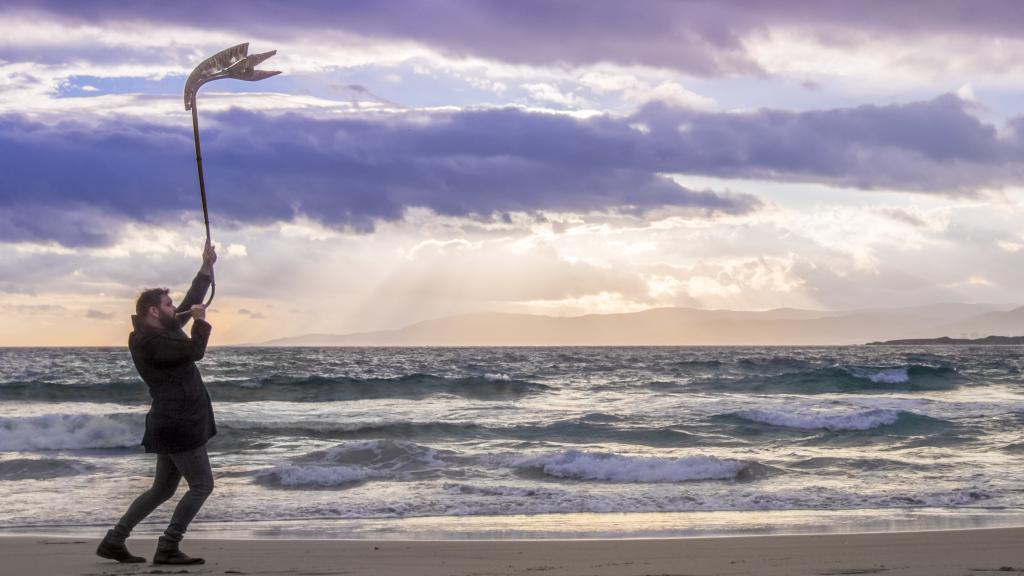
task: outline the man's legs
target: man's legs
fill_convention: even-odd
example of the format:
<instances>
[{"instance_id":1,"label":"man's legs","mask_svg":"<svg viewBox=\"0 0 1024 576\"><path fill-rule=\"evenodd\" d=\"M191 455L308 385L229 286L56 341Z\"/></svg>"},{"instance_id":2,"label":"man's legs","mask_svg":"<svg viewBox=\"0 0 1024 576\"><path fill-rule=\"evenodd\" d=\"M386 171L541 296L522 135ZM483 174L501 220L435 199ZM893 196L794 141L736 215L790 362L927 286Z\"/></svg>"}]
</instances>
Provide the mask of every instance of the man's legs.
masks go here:
<instances>
[{"instance_id":1,"label":"man's legs","mask_svg":"<svg viewBox=\"0 0 1024 576\"><path fill-rule=\"evenodd\" d=\"M178 552L178 546L190 524L213 489L214 484L211 467L205 444L195 450L167 455L177 470L187 481L189 489L176 506L170 523L159 541L157 555L154 559L155 563L190 563L185 561L188 557Z\"/></svg>"},{"instance_id":2,"label":"man's legs","mask_svg":"<svg viewBox=\"0 0 1024 576\"><path fill-rule=\"evenodd\" d=\"M130 534L136 525L144 519L163 503L173 496L182 476L169 455L165 454L158 454L153 484L151 488L136 498L112 531L115 536L123 542Z\"/></svg>"},{"instance_id":3,"label":"man's legs","mask_svg":"<svg viewBox=\"0 0 1024 576\"><path fill-rule=\"evenodd\" d=\"M153 484L148 490L136 498L114 528L109 530L96 551L99 556L123 562L144 562L143 558L132 555L125 546L125 541L129 536L134 527L174 494L182 477L170 456L158 453Z\"/></svg>"}]
</instances>

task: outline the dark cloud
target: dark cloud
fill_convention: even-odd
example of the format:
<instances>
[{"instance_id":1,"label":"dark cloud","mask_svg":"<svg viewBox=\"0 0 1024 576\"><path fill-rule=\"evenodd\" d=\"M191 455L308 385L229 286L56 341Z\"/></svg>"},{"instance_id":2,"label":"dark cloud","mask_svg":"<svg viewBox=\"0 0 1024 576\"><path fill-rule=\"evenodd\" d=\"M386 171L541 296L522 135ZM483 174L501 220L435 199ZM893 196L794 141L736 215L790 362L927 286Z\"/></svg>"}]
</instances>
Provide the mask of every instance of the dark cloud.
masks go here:
<instances>
[{"instance_id":1,"label":"dark cloud","mask_svg":"<svg viewBox=\"0 0 1024 576\"><path fill-rule=\"evenodd\" d=\"M829 43L853 45L886 36L904 41L923 34L956 34L1017 37L1024 23L1024 5L1013 0L960 1L814 0L739 0L727 1L645 0L641 2L574 0L553 2L542 0L405 0L401 2L308 0L300 3L277 0L250 0L244 3L189 0L162 2L7 0L7 8L47 12L45 17L92 24L119 22L134 26L161 23L189 26L286 41L296 37L329 38L339 32L373 38L417 41L451 55L486 57L514 63L584 65L605 62L662 67L700 75L758 72L758 67L745 49L745 41L778 27L799 29Z\"/></svg>"},{"instance_id":2,"label":"dark cloud","mask_svg":"<svg viewBox=\"0 0 1024 576\"><path fill-rule=\"evenodd\" d=\"M859 188L892 188L911 191L969 193L981 186L998 186L1021 182L1023 177L1019 119L1011 123L1008 135L1000 136L996 128L971 115L962 99L947 94L932 100L883 106L867 105L850 108L802 112L763 110L747 113L705 113L651 103L632 118L650 128L649 138L643 138L644 158L654 161L649 167L656 171L706 174L715 176L817 182Z\"/></svg>"},{"instance_id":3,"label":"dark cloud","mask_svg":"<svg viewBox=\"0 0 1024 576\"><path fill-rule=\"evenodd\" d=\"M90 309L86 311L85 317L89 319L108 320L114 318L118 314L112 313L107 313L94 309Z\"/></svg>"},{"instance_id":4,"label":"dark cloud","mask_svg":"<svg viewBox=\"0 0 1024 576\"><path fill-rule=\"evenodd\" d=\"M7 199L0 200L0 211L0 240L5 239L41 243L56 242L65 246L98 246L107 245L114 241L122 218L90 210L73 196L73 190L65 189L67 194L63 202L53 195L39 199L29 198L9 203ZM48 200L53 201L52 205L47 206L39 204ZM12 177L8 182L15 183Z\"/></svg>"},{"instance_id":5,"label":"dark cloud","mask_svg":"<svg viewBox=\"0 0 1024 576\"><path fill-rule=\"evenodd\" d=\"M43 125L13 114L0 117L0 239L37 242L54 241L67 246L100 246L113 242L116 226L110 225L126 218L153 222L168 211L187 207L186 199L194 195L195 183L188 179L190 165L188 154L175 154L176 150L187 151L192 141L187 133L153 124L116 121L97 126L73 122Z\"/></svg>"},{"instance_id":6,"label":"dark cloud","mask_svg":"<svg viewBox=\"0 0 1024 576\"><path fill-rule=\"evenodd\" d=\"M235 110L205 118L204 154L212 217L221 225L286 221L302 214L329 226L369 231L377 221L400 219L409 207L425 207L443 215L501 219L506 212L563 211L640 213L669 206L708 213L745 213L760 205L754 197L690 190L662 175L668 173L823 183L851 187L965 194L982 187L1022 183L1024 176L1018 119L1004 135L970 114L962 100L948 95L924 102L804 112L764 110L747 113L711 113L653 104L626 118L603 116L586 119L508 108L436 113L410 112L325 120L297 114L267 115ZM95 127L69 123L50 126L11 116L0 117L0 220L0 240L56 241L67 246L108 244L119 220L174 224L187 215L198 217L199 204L189 128L170 128L132 120L110 121Z\"/></svg>"},{"instance_id":7,"label":"dark cloud","mask_svg":"<svg viewBox=\"0 0 1024 576\"><path fill-rule=\"evenodd\" d=\"M715 213L744 213L759 206L754 197L689 190L658 173L658 159L645 157L643 136L622 120L604 117L586 120L509 108L445 113L407 113L374 117L324 120L298 115L264 115L235 110L205 117L203 148L211 211L222 223L269 223L304 214L327 225L371 230L375 221L400 219L408 207L425 207L445 215L489 218L510 211L554 210L579 212L613 210L638 211L670 206ZM131 120L111 120L97 126L67 122L49 126L10 115L0 118L0 213L9 225L0 229L0 240L51 240L66 245L100 245L111 242L112 222L125 219L152 223L177 224L182 213L197 213L199 206L191 137L188 127L174 128Z\"/></svg>"}]
</instances>

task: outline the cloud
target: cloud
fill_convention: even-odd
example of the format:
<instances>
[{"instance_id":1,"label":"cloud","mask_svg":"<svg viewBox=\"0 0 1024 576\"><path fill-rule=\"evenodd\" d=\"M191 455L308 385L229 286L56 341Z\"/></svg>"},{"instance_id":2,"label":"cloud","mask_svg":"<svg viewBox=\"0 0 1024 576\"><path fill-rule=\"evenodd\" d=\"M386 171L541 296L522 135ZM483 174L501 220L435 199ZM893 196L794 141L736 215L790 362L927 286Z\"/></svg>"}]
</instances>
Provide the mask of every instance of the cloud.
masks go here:
<instances>
[{"instance_id":1,"label":"cloud","mask_svg":"<svg viewBox=\"0 0 1024 576\"><path fill-rule=\"evenodd\" d=\"M55 204L49 206L26 202L6 202L0 199L0 240L9 240L40 243L54 242L66 246L97 246L110 244L116 237L116 232L122 219L85 205L75 198L68 198L67 203L61 204L56 198L51 197Z\"/></svg>"},{"instance_id":2,"label":"cloud","mask_svg":"<svg viewBox=\"0 0 1024 576\"><path fill-rule=\"evenodd\" d=\"M422 111L325 119L298 114L266 114L236 110L206 116L203 147L209 202L215 219L237 223L260 224L292 220L301 215L329 226L371 231L376 221L399 220L410 207L425 207L441 215L483 218L511 211L641 211L669 206L709 213L747 213L760 203L752 196L688 190L659 173L656 147L645 151L636 131L621 120L608 117L586 119L508 108L426 113ZM199 206L190 132L187 127L174 127L126 117L88 125L70 121L46 124L15 115L0 116L0 154L9 168L0 173L0 219L9 225L0 229L0 241L52 241L71 246L98 246L112 243L116 229L110 222L174 223L183 213L193 214Z\"/></svg>"},{"instance_id":3,"label":"cloud","mask_svg":"<svg viewBox=\"0 0 1024 576\"><path fill-rule=\"evenodd\" d=\"M831 191L850 205L809 198L809 203L795 208L775 205L754 213L708 220L676 217L653 221L573 215L557 231L552 223L517 215L512 225L441 218L420 211L401 222L383 223L373 235L339 233L323 239L281 234L281 226L214 229L217 243L247 245L249 256L244 259L223 258L218 264L218 297L222 310L219 343L253 342L253 334L366 331L401 326L432 317L487 310L566 314L621 311L671 305L729 309L804 308L863 308L960 301L1020 303L1015 287L1024 283L1024 271L1018 265L1021 253L997 248L998 241L1020 241L1021 191L1007 191L1011 202L994 195L970 200L932 195L871 195L921 218L928 226L907 226L852 192ZM63 304L70 310L47 317L10 312L38 334L67 334L65 342L104 335L96 344L118 344L124 333L103 330L112 323L84 319L86 309L121 310L125 320L140 289L152 286L169 286L177 303L198 265L203 225L197 221L185 229L140 229L142 240L123 240L111 248L76 249L0 244L0 279L23 282L38 295L3 294L0 281L0 304ZM179 236L169 251L156 252L145 246L145 237ZM242 308L268 317L254 321L237 311ZM988 280L992 286L964 283L972 275ZM184 242L195 246L185 252L172 247ZM947 212L950 223L938 225Z\"/></svg>"},{"instance_id":4,"label":"cloud","mask_svg":"<svg viewBox=\"0 0 1024 576\"><path fill-rule=\"evenodd\" d=\"M873 212L899 222L915 227L924 227L928 226L928 222L920 216L902 208L887 206L883 206L874 209Z\"/></svg>"},{"instance_id":5,"label":"cloud","mask_svg":"<svg viewBox=\"0 0 1024 576\"><path fill-rule=\"evenodd\" d=\"M590 70L577 77L577 83L599 95L618 93L624 101L634 108L653 101L658 101L681 107L690 107L700 109L709 109L715 106L715 100L695 92L676 82L661 80L654 81L620 71L610 71Z\"/></svg>"},{"instance_id":6,"label":"cloud","mask_svg":"<svg viewBox=\"0 0 1024 576\"><path fill-rule=\"evenodd\" d=\"M707 214L747 214L761 206L754 196L688 189L665 175L675 174L818 183L853 188L965 194L1024 182L1023 118L1012 119L1002 131L970 114L969 105L952 94L925 101L798 112L770 110L737 113L711 112L653 102L629 117L603 115L584 118L512 108L493 108L334 115L256 112L233 109L204 117L204 154L210 210L220 225L267 224L304 218L327 227L371 231L380 222L401 220L411 208L427 208L438 215L485 220L538 211L573 213L619 212L640 214L667 207ZM121 223L173 224L195 216L199 206L189 128L156 123L129 117L85 125L72 120L46 124L12 114L0 115L0 155L6 162L0 181L0 241L55 242L67 246L105 246L115 241Z\"/></svg>"},{"instance_id":7,"label":"cloud","mask_svg":"<svg viewBox=\"0 0 1024 576\"><path fill-rule=\"evenodd\" d=\"M407 0L399 6L365 1L308 1L301 4L268 0L248 2L243 11L234 3L215 3L183 0L171 4L8 0L6 18L21 14L64 23L80 35L90 33L90 26L123 27L122 37L145 36L138 29L173 26L175 34L153 35L200 41L198 30L210 34L255 37L292 43L296 37L310 40L309 52L340 37L358 36L377 42L412 43L429 47L452 58L476 57L518 64L584 66L603 63L657 67L706 76L762 72L764 67L754 47L758 40L780 36L781 31L801 29L823 46L857 47L891 39L912 40L923 36L940 37L972 36L1016 39L1024 22L1024 14L1013 0L991 0L980 11L969 2L884 2L880 0L861 2L789 0L770 1L690 2L671 0L647 0L638 5L628 2L457 0ZM15 31L19 39L58 52L60 35ZM92 48L100 58L104 49L120 48L109 43ZM139 56L151 60L158 55L151 52ZM186 41L173 47L184 50Z\"/></svg>"},{"instance_id":8,"label":"cloud","mask_svg":"<svg viewBox=\"0 0 1024 576\"><path fill-rule=\"evenodd\" d=\"M85 317L89 319L106 320L112 319L118 315L114 313L107 313L94 309L90 309L86 311Z\"/></svg>"},{"instance_id":9,"label":"cloud","mask_svg":"<svg viewBox=\"0 0 1024 576\"><path fill-rule=\"evenodd\" d=\"M591 64L611 62L673 68L699 74L755 70L757 66L745 56L738 29L749 27L741 12L714 4L677 5L672 2L649 2L642 10L625 3L547 2L434 2L423 0L403 3L400 9L371 2L305 2L299 10L291 3L268 1L247 3L245 11L230 3L181 2L170 5L130 5L100 2L87 8L73 2L13 2L7 5L10 15L21 13L78 26L109 26L120 24L185 27L219 32L230 30L240 34L290 42L297 36L327 41L340 35L353 35L378 41L411 42L430 47L450 57L479 57L519 64ZM52 46L53 40L39 41Z\"/></svg>"},{"instance_id":10,"label":"cloud","mask_svg":"<svg viewBox=\"0 0 1024 576\"><path fill-rule=\"evenodd\" d=\"M611 267L599 267L586 262L564 260L551 246L530 244L528 249L516 251L514 243L498 242L468 246L457 242L428 242L416 245L413 259L405 261L375 290L378 295L397 295L414 302L424 298L463 295L485 301L508 302L531 300L556 300L585 297L600 292L605 292L644 297L647 287L635 274Z\"/></svg>"},{"instance_id":11,"label":"cloud","mask_svg":"<svg viewBox=\"0 0 1024 576\"><path fill-rule=\"evenodd\" d=\"M1024 119L1010 120L1008 134L1002 137L994 125L986 124L968 112L967 104L954 95L944 95L931 100L881 106L872 105L800 112L767 110L745 113L708 113L657 104L647 105L632 118L650 129L650 137L643 140L647 158L657 161L650 168L660 172L679 172L724 177L790 181L808 181L857 188L890 188L910 191L968 193L980 187L1014 184L1022 181L1020 128Z\"/></svg>"},{"instance_id":12,"label":"cloud","mask_svg":"<svg viewBox=\"0 0 1024 576\"><path fill-rule=\"evenodd\" d=\"M57 315L61 315L67 311L67 308L61 305L49 304L5 304L0 305L0 309L6 314L28 315L32 316L41 315L48 316Z\"/></svg>"},{"instance_id":13,"label":"cloud","mask_svg":"<svg viewBox=\"0 0 1024 576\"><path fill-rule=\"evenodd\" d=\"M247 309L243 308L238 310L238 314L240 315L249 317L251 319L265 319L265 317L262 313L258 312L254 312Z\"/></svg>"}]
</instances>

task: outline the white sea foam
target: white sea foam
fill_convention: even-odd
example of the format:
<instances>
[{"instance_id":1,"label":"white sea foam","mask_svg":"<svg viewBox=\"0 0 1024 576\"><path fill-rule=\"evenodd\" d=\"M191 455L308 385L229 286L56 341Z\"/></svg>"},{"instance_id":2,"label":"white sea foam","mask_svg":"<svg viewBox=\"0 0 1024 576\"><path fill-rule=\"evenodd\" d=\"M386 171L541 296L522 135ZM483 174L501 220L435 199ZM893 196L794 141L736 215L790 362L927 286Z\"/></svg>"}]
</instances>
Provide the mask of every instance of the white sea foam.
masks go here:
<instances>
[{"instance_id":1,"label":"white sea foam","mask_svg":"<svg viewBox=\"0 0 1024 576\"><path fill-rule=\"evenodd\" d=\"M363 481L376 476L373 471L363 467L350 466L293 465L289 464L271 468L258 473L257 477L274 484L289 487L317 486L324 487L333 487Z\"/></svg>"},{"instance_id":2,"label":"white sea foam","mask_svg":"<svg viewBox=\"0 0 1024 576\"><path fill-rule=\"evenodd\" d=\"M536 468L551 476L589 480L600 480L618 483L668 483L692 480L725 479L733 478L749 465L744 462L703 455L694 455L676 459L651 457L627 456L608 453L591 453L574 450L568 450L563 452L522 458L513 461L512 466L521 469Z\"/></svg>"},{"instance_id":3,"label":"white sea foam","mask_svg":"<svg viewBox=\"0 0 1024 576\"><path fill-rule=\"evenodd\" d=\"M877 409L855 411L835 412L816 410L795 411L788 410L750 409L734 412L733 415L747 420L783 427L803 429L846 430L866 430L893 424L899 419L900 411Z\"/></svg>"},{"instance_id":4,"label":"white sea foam","mask_svg":"<svg viewBox=\"0 0 1024 576\"><path fill-rule=\"evenodd\" d=\"M95 415L81 414L52 414L24 417L0 417L0 451L118 448L138 446L141 442L144 426L144 415L136 413Z\"/></svg>"},{"instance_id":5,"label":"white sea foam","mask_svg":"<svg viewBox=\"0 0 1024 576\"><path fill-rule=\"evenodd\" d=\"M288 487L317 486L328 487L375 479L389 480L408 479L446 467L447 463L440 458L440 451L410 442L381 439L372 439L346 442L333 447L308 453L294 458L291 462L259 471L256 475L257 481Z\"/></svg>"},{"instance_id":6,"label":"white sea foam","mask_svg":"<svg viewBox=\"0 0 1024 576\"><path fill-rule=\"evenodd\" d=\"M874 383L889 384L899 384L908 382L910 378L908 368L904 367L880 369L880 370L855 367L843 367L846 372L855 377L869 380Z\"/></svg>"},{"instance_id":7,"label":"white sea foam","mask_svg":"<svg viewBox=\"0 0 1024 576\"><path fill-rule=\"evenodd\" d=\"M405 441L385 439L373 439L346 442L322 451L314 452L299 458L303 461L314 460L326 464L366 466L379 472L397 472L427 468L444 468L447 464L442 458L442 453L432 448Z\"/></svg>"},{"instance_id":8,"label":"white sea foam","mask_svg":"<svg viewBox=\"0 0 1024 576\"><path fill-rule=\"evenodd\" d=\"M483 376L485 380L492 381L509 381L512 379L507 374L501 373L487 373Z\"/></svg>"}]
</instances>

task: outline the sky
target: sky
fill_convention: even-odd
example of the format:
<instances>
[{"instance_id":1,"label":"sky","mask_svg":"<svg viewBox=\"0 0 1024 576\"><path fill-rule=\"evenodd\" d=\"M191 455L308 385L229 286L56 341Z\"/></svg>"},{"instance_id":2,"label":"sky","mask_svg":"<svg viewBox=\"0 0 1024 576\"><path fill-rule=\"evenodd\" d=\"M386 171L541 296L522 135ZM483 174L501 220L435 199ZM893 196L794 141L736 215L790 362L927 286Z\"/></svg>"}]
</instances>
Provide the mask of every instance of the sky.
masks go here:
<instances>
[{"instance_id":1,"label":"sky","mask_svg":"<svg viewBox=\"0 0 1024 576\"><path fill-rule=\"evenodd\" d=\"M555 315L629 312L668 306L759 311L781 307L840 310L962 302L1020 306L1024 265L1024 4L1013 1L523 1L407 0L400 2L75 2L3 0L0 11L0 345L125 345L136 295L146 287L168 287L178 301L200 265L204 233L189 113L181 96L187 74L205 57L244 41L253 52L278 51L260 67L283 73L257 83L223 80L203 86L197 101L213 241L218 247L217 296L210 312L215 344L249 343L305 333L344 333L399 328L421 320L484 311Z\"/></svg>"}]
</instances>

